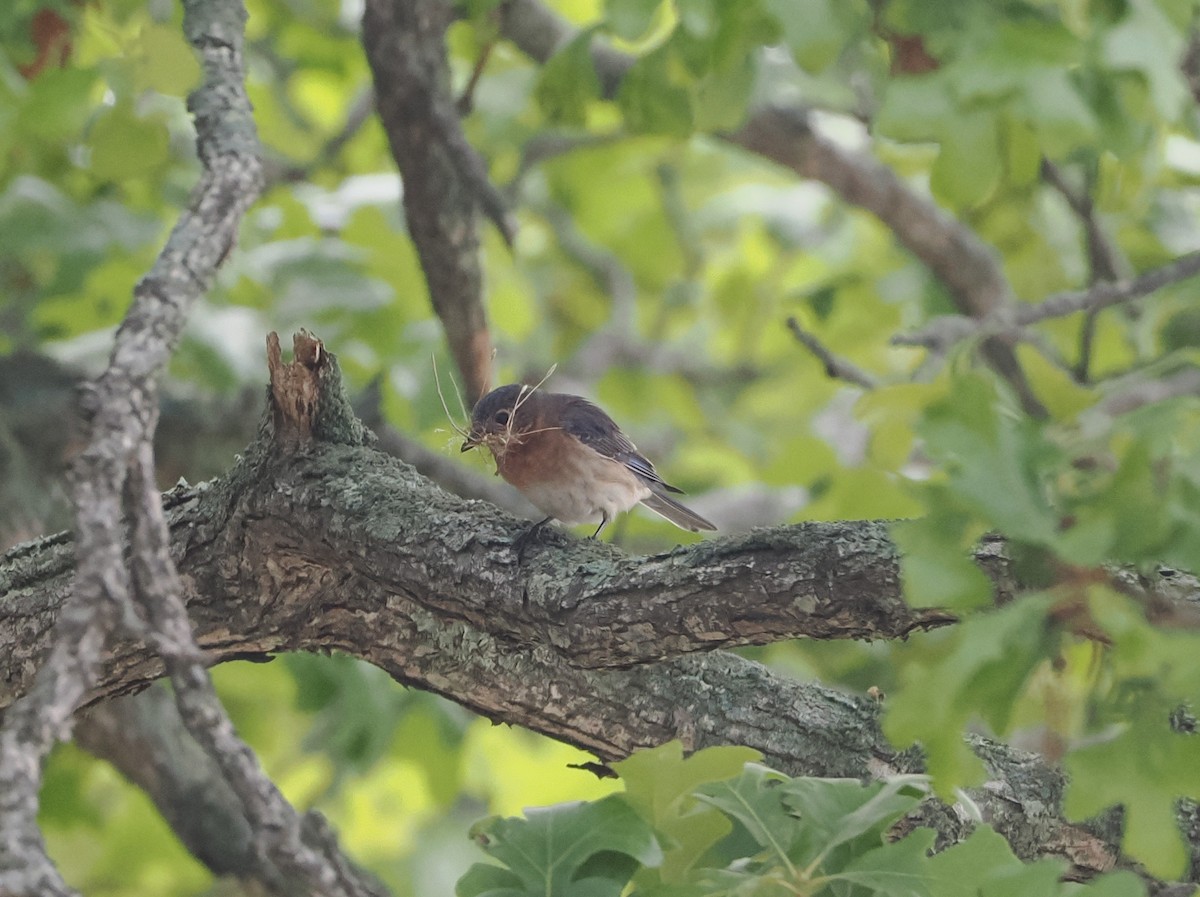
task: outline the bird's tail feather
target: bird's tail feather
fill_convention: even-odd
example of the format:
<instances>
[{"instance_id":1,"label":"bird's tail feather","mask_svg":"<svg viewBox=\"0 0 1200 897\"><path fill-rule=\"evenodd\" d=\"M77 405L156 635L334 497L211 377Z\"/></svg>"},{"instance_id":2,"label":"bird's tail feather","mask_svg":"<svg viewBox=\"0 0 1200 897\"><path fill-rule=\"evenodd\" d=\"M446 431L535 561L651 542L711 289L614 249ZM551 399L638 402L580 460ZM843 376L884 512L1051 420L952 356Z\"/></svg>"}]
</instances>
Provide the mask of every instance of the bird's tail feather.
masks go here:
<instances>
[{"instance_id":1,"label":"bird's tail feather","mask_svg":"<svg viewBox=\"0 0 1200 897\"><path fill-rule=\"evenodd\" d=\"M662 494L655 493L642 500L643 505L685 530L696 532L705 530L716 531L716 526L709 521L680 503Z\"/></svg>"}]
</instances>

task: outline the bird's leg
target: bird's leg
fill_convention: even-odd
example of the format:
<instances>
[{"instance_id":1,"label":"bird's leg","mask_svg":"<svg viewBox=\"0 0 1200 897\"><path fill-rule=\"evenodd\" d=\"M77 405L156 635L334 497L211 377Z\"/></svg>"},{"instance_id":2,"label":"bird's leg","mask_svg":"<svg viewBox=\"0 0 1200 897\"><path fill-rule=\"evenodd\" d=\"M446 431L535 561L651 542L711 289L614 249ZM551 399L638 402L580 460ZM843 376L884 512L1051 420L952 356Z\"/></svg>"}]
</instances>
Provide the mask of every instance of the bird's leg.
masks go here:
<instances>
[{"instance_id":1,"label":"bird's leg","mask_svg":"<svg viewBox=\"0 0 1200 897\"><path fill-rule=\"evenodd\" d=\"M555 518L548 516L532 524L532 525L525 530L513 541L512 546L516 552L519 560L522 559L525 550L531 542L535 541L545 525Z\"/></svg>"},{"instance_id":2,"label":"bird's leg","mask_svg":"<svg viewBox=\"0 0 1200 897\"><path fill-rule=\"evenodd\" d=\"M600 533L607 524L608 522L608 518L606 513L602 511L602 518L600 523L595 531L590 538L593 540L597 539Z\"/></svg>"}]
</instances>

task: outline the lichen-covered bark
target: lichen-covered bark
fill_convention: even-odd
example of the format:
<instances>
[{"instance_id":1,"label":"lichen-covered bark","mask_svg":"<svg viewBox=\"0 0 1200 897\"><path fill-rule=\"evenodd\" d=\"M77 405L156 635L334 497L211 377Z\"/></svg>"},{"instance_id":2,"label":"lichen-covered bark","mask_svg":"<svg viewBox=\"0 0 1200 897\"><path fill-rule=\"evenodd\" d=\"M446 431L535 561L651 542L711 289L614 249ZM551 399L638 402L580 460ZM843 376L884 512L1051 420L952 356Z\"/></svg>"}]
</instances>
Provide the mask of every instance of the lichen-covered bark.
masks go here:
<instances>
[{"instance_id":1,"label":"lichen-covered bark","mask_svg":"<svg viewBox=\"0 0 1200 897\"><path fill-rule=\"evenodd\" d=\"M776 767L797 774L865 777L919 768L919 756L894 752L879 732L875 703L782 677L756 664L710 648L797 636L901 635L915 626L944 622L944 617L917 616L900 601L895 551L881 522L809 524L714 540L651 558L631 558L606 545L556 535L517 556L511 542L527 525L483 503L459 500L426 481L405 464L364 446L361 431L331 427L324 437L285 451L267 441L252 446L228 476L205 487L179 487L166 497L174 556L198 642L215 659L292 650L343 651L381 666L400 682L444 695L486 716L524 726L588 749L605 761L677 737L691 748L732 742L754 746ZM977 746L998 783L974 796L987 815L1025 855L1064 854L1087 870L1115 863L1114 832L1104 840L1063 822L1057 808L1062 780L1037 759L986 741ZM70 540L58 537L16 550L0 568L0 707L22 692L46 645L46 632L66 592L71 567ZM141 643L116 645L90 701L137 689L162 674L161 661ZM950 838L965 825L952 809L933 807L930 818ZM994 543L981 548L980 562L1004 583L1004 558Z\"/></svg>"},{"instance_id":2,"label":"lichen-covered bark","mask_svg":"<svg viewBox=\"0 0 1200 897\"><path fill-rule=\"evenodd\" d=\"M57 612L54 645L44 644L35 675L26 667L25 698L7 711L0 732L0 894L73 895L46 855L37 818L42 761L55 743L68 735L79 701L95 686L108 639L129 610L132 582L125 541L126 529L145 522L126 487L138 458L151 459L149 447L158 413L158 380L185 326L190 308L207 287L232 246L241 217L257 195L262 182L258 140L243 82L242 33L246 10L237 1L204 3L184 0L183 32L204 66L204 82L189 95L188 106L196 121L196 148L204 171L157 259L133 290L133 302L116 333L108 366L81 396L87 419L86 443L73 462L75 554L71 595ZM20 620L45 619L43 612L33 609Z\"/></svg>"},{"instance_id":3,"label":"lichen-covered bark","mask_svg":"<svg viewBox=\"0 0 1200 897\"><path fill-rule=\"evenodd\" d=\"M892 637L949 620L945 614L908 609L900 596L895 553L882 523L812 524L774 529L703 543L650 558L630 557L602 543L553 535L518 558L512 541L527 525L478 502L465 502L432 485L403 463L362 446L316 444L284 460L254 451L227 479L205 488L176 490L168 495L173 545L199 638L206 647L262 651L320 647L330 632L342 639L363 636L398 655L419 654L431 631L440 639L460 628L487 634L501 653L536 648L566 667L623 667L726 645L763 643L791 637ZM0 629L0 707L26 686L70 572L69 546L60 542L21 548L0 572L8 624ZM141 677L142 657L131 647L116 647L106 695Z\"/></svg>"}]
</instances>

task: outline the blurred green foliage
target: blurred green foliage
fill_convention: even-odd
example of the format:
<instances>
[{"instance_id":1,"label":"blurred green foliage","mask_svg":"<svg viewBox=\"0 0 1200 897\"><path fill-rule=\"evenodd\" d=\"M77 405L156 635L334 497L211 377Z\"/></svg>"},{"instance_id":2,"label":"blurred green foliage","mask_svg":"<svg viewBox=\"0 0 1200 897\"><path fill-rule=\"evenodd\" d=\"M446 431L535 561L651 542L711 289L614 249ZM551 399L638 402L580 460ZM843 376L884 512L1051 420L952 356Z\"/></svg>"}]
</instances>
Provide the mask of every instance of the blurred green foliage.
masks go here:
<instances>
[{"instance_id":1,"label":"blurred green foliage","mask_svg":"<svg viewBox=\"0 0 1200 897\"><path fill-rule=\"evenodd\" d=\"M1124 802L1128 848L1159 876L1180 875L1185 853L1172 819L1178 797L1200 798L1200 743L1170 724L1178 708L1200 706L1200 636L1150 625L1140 604L1107 585L1101 563L1122 562L1153 578L1160 564L1200 571L1200 405L1192 394L1113 411L1122 392L1196 369L1200 313L1193 284L1171 286L1133 307L1045 322L1017 355L1050 418L1031 420L968 343L934 359L888 340L954 308L947 291L878 220L813 183L717 140L761 103L803 103L838 144L889 166L909 189L927 193L992 247L1021 302L1086 285L1092 275L1085 231L1067 200L1040 177L1043 161L1057 164L1078 197L1087 197L1124 275L1197 248L1200 119L1179 66L1193 14L1192 0L749 0L561 0L552 5L577 25L637 57L617 94L605 99L580 38L539 68L502 40L493 49L464 126L497 182L511 188L521 229L511 254L487 231L483 256L500 383L559 369L549 386L590 391L684 489L733 497L752 486L804 492L789 519L909 518L895 527L909 600L958 610L964 624L894 645L776 645L751 653L794 674L887 693L886 730L898 744L923 743L937 794L977 782L982 772L961 741L968 728L1061 756L1072 777L1067 808L1079 817ZM440 450L456 442L430 375L430 354L448 365L398 203L400 184L375 120L344 130L370 81L350 0L248 0L249 87L272 178L217 285L197 309L171 372L183 393L225 393L262 379L262 334L310 326L335 349L354 387L382 375L388 419ZM95 4L18 0L0 12L0 352L29 347L95 365L198 174L183 98L199 71L180 36L177 4L123 0ZM348 848L403 894L448 893L470 860L464 834L472 818L571 799L603 799L614 787L568 766L578 752L485 722L342 658L289 658L286 662L216 671L235 718L291 798L329 813ZM72 879L95 894L197 894L206 882L143 801L104 767L65 747L48 769L44 815L53 851ZM763 833L669 760L661 774L684 782L665 810L633 786L637 757L626 765L626 797L548 813L637 814L663 853L630 828L611 862L574 857L602 880L593 894L620 890L613 868L666 895L721 843L757 855ZM884 847L875 828L837 844L846 894L895 886L876 877L885 864L993 878L980 893L1057 893L1058 866L1019 867L989 830L930 861L921 834ZM763 790L775 774L728 769L720 779L780 823L790 842L745 875L811 862L841 817L829 809L819 837L792 818L803 784ZM1000 532L1034 591L999 609L966 552L986 531ZM478 0L450 30L451 69L460 88L495 31L495 2ZM830 378L783 325L788 315L882 383L869 393ZM48 8L69 25L69 61L30 77L32 20ZM652 551L689 536L635 513L614 529L626 548ZM532 836L533 818L487 824L493 844ZM627 347L599 370L580 363L588 348ZM1135 893L1122 878L1092 885L1094 893ZM683 815L696 824L694 844L678 833ZM514 871L522 894L537 870ZM856 792L867 803L889 785Z\"/></svg>"},{"instance_id":2,"label":"blurred green foliage","mask_svg":"<svg viewBox=\"0 0 1200 897\"><path fill-rule=\"evenodd\" d=\"M924 776L899 777L866 785L851 779L791 778L749 761L735 748L708 748L684 760L676 742L615 764L626 788L622 793L589 803L574 803L528 811L524 818L491 817L474 826L473 836L499 865L476 864L458 883L457 897L541 897L618 897L632 880L635 894L656 897L695 895L838 895L842 897L958 897L963 894L1104 897L1144 895L1144 885L1129 871L1102 877L1085 887L1061 882L1066 862L1045 860L1027 866L1017 859L1004 839L982 824L963 842L931 857L935 832L920 827L893 841L888 830L928 794Z\"/></svg>"}]
</instances>

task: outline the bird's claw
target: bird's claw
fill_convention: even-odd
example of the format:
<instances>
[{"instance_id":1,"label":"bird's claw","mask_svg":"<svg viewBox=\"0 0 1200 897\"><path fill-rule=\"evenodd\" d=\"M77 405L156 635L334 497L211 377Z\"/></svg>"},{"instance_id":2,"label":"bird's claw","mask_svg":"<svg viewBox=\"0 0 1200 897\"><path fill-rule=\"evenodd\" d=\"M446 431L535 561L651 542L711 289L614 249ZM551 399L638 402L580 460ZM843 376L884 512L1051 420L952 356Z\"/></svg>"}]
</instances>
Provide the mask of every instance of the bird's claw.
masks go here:
<instances>
[{"instance_id":1,"label":"bird's claw","mask_svg":"<svg viewBox=\"0 0 1200 897\"><path fill-rule=\"evenodd\" d=\"M532 524L513 540L512 547L517 554L518 562L522 561L527 548L539 539L543 532L545 527L553 518L547 517Z\"/></svg>"}]
</instances>

